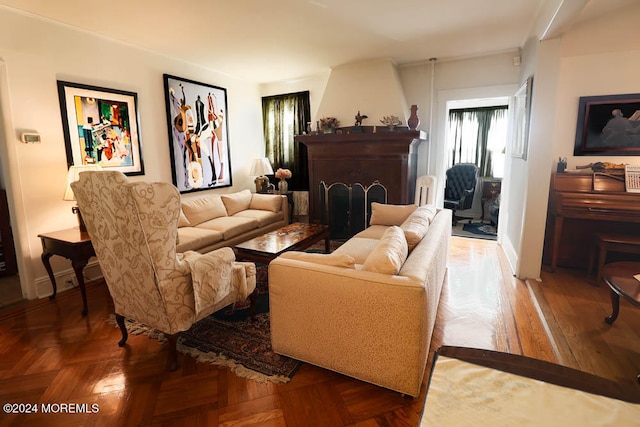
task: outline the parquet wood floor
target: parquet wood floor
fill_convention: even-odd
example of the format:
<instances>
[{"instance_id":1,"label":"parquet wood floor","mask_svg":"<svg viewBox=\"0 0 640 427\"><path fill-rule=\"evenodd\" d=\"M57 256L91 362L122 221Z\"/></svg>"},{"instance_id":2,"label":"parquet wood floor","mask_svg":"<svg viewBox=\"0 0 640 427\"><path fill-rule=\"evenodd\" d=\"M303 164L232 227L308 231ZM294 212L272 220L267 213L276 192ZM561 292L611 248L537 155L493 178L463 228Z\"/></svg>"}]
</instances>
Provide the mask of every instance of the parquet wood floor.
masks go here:
<instances>
[{"instance_id":1,"label":"parquet wood floor","mask_svg":"<svg viewBox=\"0 0 640 427\"><path fill-rule=\"evenodd\" d=\"M173 373L166 370L166 347L144 336L130 336L127 348L118 348L119 331L106 321L113 308L104 283L90 283L88 287L89 315L82 319L79 289L60 292L56 301L36 300L0 311L0 403L35 403L97 405L98 413L20 415L0 413L0 426L148 425L157 426L418 426L423 404L426 383L420 396L415 399L306 364L296 374L288 384L258 383L235 376L226 368L196 363L189 357L180 354L180 368ZM431 347L432 351L444 344L484 348L521 354L558 363L636 386L635 378L640 369L640 311L623 301L619 318L612 327L602 321L610 310L609 294L604 285L597 287L580 271L559 269L555 274L543 273L541 282L516 280L511 275L496 243L491 241L453 237L448 277L444 288Z\"/></svg>"}]
</instances>

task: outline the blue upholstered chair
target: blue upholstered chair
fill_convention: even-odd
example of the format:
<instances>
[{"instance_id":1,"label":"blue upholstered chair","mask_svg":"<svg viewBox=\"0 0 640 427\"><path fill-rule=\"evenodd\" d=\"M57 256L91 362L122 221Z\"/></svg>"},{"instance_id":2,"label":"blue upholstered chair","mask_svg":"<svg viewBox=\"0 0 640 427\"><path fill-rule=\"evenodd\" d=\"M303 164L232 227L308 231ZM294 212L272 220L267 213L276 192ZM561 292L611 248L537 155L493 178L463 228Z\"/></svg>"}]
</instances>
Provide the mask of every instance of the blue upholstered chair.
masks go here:
<instances>
[{"instance_id":1,"label":"blue upholstered chair","mask_svg":"<svg viewBox=\"0 0 640 427\"><path fill-rule=\"evenodd\" d=\"M472 206L478 175L478 168L475 164L469 163L460 163L452 166L446 173L446 183L444 199L444 207L453 210L453 225L456 225L458 219L467 219L472 220L469 218L461 218L456 216L456 211L461 210L470 209Z\"/></svg>"}]
</instances>

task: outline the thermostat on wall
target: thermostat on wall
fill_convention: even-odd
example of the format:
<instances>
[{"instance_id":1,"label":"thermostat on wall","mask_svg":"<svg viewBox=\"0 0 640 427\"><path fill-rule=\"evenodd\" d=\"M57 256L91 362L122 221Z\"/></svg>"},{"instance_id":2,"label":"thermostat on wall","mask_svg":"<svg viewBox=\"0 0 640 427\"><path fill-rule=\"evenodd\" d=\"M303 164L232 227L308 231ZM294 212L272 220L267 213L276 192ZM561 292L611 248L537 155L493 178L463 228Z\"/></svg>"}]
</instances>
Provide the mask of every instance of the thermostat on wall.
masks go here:
<instances>
[{"instance_id":1,"label":"thermostat on wall","mask_svg":"<svg viewBox=\"0 0 640 427\"><path fill-rule=\"evenodd\" d=\"M26 133L26 132L21 134L21 139L23 143L41 143L41 136L37 133Z\"/></svg>"}]
</instances>

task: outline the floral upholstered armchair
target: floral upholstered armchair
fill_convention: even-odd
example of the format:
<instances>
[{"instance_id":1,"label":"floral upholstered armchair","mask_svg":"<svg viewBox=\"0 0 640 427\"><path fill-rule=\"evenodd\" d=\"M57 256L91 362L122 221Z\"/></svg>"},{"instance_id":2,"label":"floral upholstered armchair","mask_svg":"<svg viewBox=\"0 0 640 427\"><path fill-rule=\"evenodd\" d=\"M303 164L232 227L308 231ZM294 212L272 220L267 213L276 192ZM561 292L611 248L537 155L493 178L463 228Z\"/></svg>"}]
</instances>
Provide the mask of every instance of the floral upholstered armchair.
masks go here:
<instances>
[{"instance_id":1,"label":"floral upholstered armchair","mask_svg":"<svg viewBox=\"0 0 640 427\"><path fill-rule=\"evenodd\" d=\"M190 252L176 253L177 226L181 210L179 191L169 183L130 182L122 173L112 171L81 172L80 178L72 187L98 259L104 277L115 306L116 320L122 332L121 347L128 339L123 319L128 318L164 332L169 338L169 368L177 369L176 334L188 329L193 323L234 302L246 299L255 289L255 265L251 263L235 262L235 256L231 248L223 248L204 254Z\"/></svg>"}]
</instances>

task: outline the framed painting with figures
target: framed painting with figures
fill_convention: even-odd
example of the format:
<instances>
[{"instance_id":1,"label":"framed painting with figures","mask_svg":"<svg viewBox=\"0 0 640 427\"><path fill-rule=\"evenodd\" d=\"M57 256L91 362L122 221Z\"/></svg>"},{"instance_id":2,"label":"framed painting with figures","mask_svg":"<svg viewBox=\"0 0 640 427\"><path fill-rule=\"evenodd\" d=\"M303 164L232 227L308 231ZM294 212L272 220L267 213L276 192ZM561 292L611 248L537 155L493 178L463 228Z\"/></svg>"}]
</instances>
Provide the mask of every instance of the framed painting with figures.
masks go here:
<instances>
[{"instance_id":1,"label":"framed painting with figures","mask_svg":"<svg viewBox=\"0 0 640 427\"><path fill-rule=\"evenodd\" d=\"M173 182L181 193L232 186L228 129L226 89L170 75L164 73L164 82L167 122L168 126Z\"/></svg>"},{"instance_id":2,"label":"framed painting with figures","mask_svg":"<svg viewBox=\"0 0 640 427\"><path fill-rule=\"evenodd\" d=\"M613 156L640 155L640 94L623 94L621 95L589 96L579 98L578 115L574 152L574 156Z\"/></svg>"},{"instance_id":3,"label":"framed painting with figures","mask_svg":"<svg viewBox=\"0 0 640 427\"><path fill-rule=\"evenodd\" d=\"M140 133L138 122L137 93L62 81L57 81L68 166L77 165L97 164L106 169L117 170L129 175L144 175L144 168L141 150Z\"/></svg>"}]
</instances>

